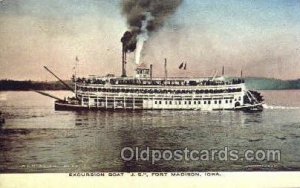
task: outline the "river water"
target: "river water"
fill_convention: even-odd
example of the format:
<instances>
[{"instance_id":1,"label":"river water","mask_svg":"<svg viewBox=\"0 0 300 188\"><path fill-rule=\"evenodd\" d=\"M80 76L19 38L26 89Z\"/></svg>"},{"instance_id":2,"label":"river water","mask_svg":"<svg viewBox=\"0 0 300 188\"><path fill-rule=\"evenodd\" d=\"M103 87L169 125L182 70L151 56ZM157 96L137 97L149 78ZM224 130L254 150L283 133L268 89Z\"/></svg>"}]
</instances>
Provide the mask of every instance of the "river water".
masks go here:
<instances>
[{"instance_id":1,"label":"river water","mask_svg":"<svg viewBox=\"0 0 300 188\"><path fill-rule=\"evenodd\" d=\"M0 109L4 114L7 122L0 128L0 172L4 173L21 172L42 172L107 171L220 171L277 170L300 170L300 90L285 90L283 91L261 91L266 100L267 107L262 113L249 113L229 111L215 112L187 111L155 111L133 112L84 112L54 111L54 100L33 92L0 92ZM126 147L146 149L146 147L159 150L168 149L173 151L178 149L203 150L228 148L243 151L250 149L255 150L277 149L281 150L281 161L247 161L243 160L229 161L213 160L215 161L185 160L177 161L173 160L169 161L161 160L154 163L150 161L136 160L126 161L121 158L121 150ZM61 97L71 95L65 91L48 92Z\"/></svg>"}]
</instances>

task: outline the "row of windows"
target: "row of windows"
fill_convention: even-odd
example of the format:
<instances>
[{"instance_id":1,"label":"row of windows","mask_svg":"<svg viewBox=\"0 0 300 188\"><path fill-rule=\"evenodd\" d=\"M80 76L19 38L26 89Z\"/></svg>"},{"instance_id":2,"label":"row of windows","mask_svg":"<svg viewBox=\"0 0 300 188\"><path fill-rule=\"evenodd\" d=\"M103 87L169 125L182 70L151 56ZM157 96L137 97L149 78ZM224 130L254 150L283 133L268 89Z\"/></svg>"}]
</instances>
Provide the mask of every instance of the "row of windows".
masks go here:
<instances>
[{"instance_id":1,"label":"row of windows","mask_svg":"<svg viewBox=\"0 0 300 188\"><path fill-rule=\"evenodd\" d=\"M175 105L179 104L179 105L183 104L187 105L188 103L190 106L193 102L194 105L201 104L201 101L192 101L194 102L190 101L164 101L165 104L168 105L170 105L175 104ZM215 104L222 104L222 100L209 101L211 100L205 101L204 99L203 104L211 104L213 102ZM163 102L163 101L156 101L153 103L161 105ZM234 102L231 100L225 100L225 102L226 104Z\"/></svg>"},{"instance_id":2,"label":"row of windows","mask_svg":"<svg viewBox=\"0 0 300 188\"><path fill-rule=\"evenodd\" d=\"M218 89L212 90L214 89L206 90L168 90L150 89L137 89L111 88L93 88L81 87L76 88L84 92L86 91L93 92L106 92L121 93L138 93L157 94L163 94L161 93L169 94L167 93L174 94L192 94L194 93L199 94L218 93L224 93L241 92L242 90L241 88L225 89Z\"/></svg>"},{"instance_id":3,"label":"row of windows","mask_svg":"<svg viewBox=\"0 0 300 188\"><path fill-rule=\"evenodd\" d=\"M201 104L203 101L203 104L212 104L210 103L218 104L222 104L222 100L193 100L195 101L187 100L174 100L176 101L168 100L163 101L159 100L155 100L154 103L157 104L161 104L163 103L167 105L177 104L181 105L182 104L190 104L188 105L195 104L193 105ZM233 101L232 99L227 99L223 101L225 104L232 103ZM94 99L95 102L101 102L105 101L105 99ZM88 98L83 98L84 103L85 102L88 102ZM241 101L241 97L237 98L239 99L234 99L234 101L239 101L237 100ZM110 99L106 101L112 102L115 100ZM140 100L135 99L137 100L134 101L138 102L138 101L142 102L141 98ZM132 99L128 99L126 100L132 101ZM119 101L118 99L117 101Z\"/></svg>"}]
</instances>

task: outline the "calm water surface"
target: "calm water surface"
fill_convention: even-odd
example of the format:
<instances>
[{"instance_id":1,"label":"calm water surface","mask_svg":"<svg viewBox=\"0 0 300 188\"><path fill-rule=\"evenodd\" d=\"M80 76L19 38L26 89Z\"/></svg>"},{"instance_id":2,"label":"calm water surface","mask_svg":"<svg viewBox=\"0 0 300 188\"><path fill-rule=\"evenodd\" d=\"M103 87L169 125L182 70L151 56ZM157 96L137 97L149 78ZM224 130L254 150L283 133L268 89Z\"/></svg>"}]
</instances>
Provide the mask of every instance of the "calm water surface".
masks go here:
<instances>
[{"instance_id":1,"label":"calm water surface","mask_svg":"<svg viewBox=\"0 0 300 188\"><path fill-rule=\"evenodd\" d=\"M273 170L300 170L300 90L290 90L286 91L263 91L268 107L263 113L226 112L176 111L115 112L62 112L54 111L53 100L33 92L0 92L0 110L5 114L6 122L0 130L0 172L59 172L82 171L215 171ZM146 148L147 146L154 149L182 149L187 148L191 150L212 149L221 149L225 147L242 151L249 149L281 149L281 162L258 161L254 162L238 161L160 161L154 164L144 161L123 161L120 156L121 149L125 147L135 147ZM59 91L54 94L61 97L71 95L65 91Z\"/></svg>"}]
</instances>

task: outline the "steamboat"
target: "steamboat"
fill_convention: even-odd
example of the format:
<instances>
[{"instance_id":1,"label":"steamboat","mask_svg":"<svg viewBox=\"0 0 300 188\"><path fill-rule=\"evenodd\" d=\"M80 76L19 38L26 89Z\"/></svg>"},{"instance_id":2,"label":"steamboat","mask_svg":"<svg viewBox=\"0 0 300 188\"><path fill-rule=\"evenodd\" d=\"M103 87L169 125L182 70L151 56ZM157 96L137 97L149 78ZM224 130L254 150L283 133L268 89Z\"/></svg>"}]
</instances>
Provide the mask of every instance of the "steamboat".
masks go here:
<instances>
[{"instance_id":1,"label":"steamboat","mask_svg":"<svg viewBox=\"0 0 300 188\"><path fill-rule=\"evenodd\" d=\"M73 77L74 87L70 87L60 79L46 67L45 68L62 82L67 87L74 92L74 96L63 99L61 99L39 91L39 93L55 98L55 110L147 110L199 110L203 111L222 110L239 110L251 112L263 111L263 98L259 92L248 90L242 78L228 79L223 76L214 76L206 78L193 78L167 77L167 61L165 58L165 73L164 77L153 77L153 67L151 63L149 66L143 63L137 66L135 72L135 76L128 77L126 74L126 51L122 52L122 76L115 76L111 74L104 76L91 76L87 78L79 78Z\"/></svg>"}]
</instances>

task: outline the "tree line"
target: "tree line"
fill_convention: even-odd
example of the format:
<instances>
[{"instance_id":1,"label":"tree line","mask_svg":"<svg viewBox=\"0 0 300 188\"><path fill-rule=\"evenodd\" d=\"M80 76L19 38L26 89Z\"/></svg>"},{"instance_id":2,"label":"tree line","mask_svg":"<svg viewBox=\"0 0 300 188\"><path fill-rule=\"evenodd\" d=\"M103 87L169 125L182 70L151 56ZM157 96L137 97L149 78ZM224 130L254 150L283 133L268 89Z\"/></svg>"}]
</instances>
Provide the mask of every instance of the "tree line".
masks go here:
<instances>
[{"instance_id":1,"label":"tree line","mask_svg":"<svg viewBox=\"0 0 300 188\"><path fill-rule=\"evenodd\" d=\"M36 90L66 90L65 86L64 86L58 81L49 81L51 82L43 81L33 81L29 80L23 81L10 80L6 79L4 80L0 80L0 91L17 91ZM72 85L71 82L72 81L65 81L69 84Z\"/></svg>"}]
</instances>

